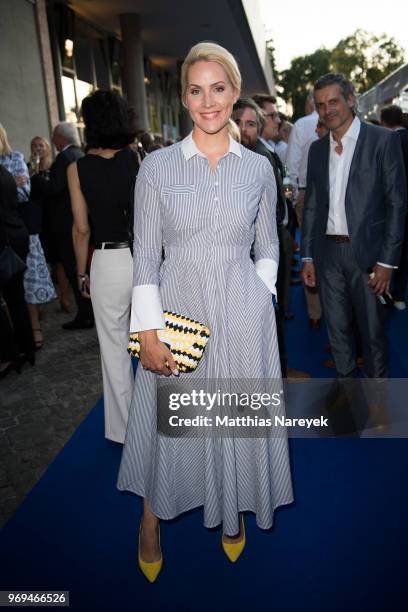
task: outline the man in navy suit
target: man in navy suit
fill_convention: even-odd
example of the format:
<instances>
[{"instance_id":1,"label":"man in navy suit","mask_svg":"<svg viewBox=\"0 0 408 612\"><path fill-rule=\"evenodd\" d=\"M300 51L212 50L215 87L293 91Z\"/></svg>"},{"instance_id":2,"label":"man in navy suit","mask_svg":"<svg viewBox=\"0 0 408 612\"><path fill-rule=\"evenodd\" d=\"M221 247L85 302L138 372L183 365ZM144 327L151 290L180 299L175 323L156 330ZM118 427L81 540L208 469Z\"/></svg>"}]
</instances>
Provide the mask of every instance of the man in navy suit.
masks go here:
<instances>
[{"instance_id":1,"label":"man in navy suit","mask_svg":"<svg viewBox=\"0 0 408 612\"><path fill-rule=\"evenodd\" d=\"M408 188L408 131L403 124L403 113L401 107L395 105L391 105L381 109L381 125L389 129L395 130L398 134L400 141L403 157L407 181L407 190ZM405 299L408 281L408 214L405 223L405 233L400 262L398 269L395 274L393 286L394 307L400 310L406 310L406 304Z\"/></svg>"},{"instance_id":2,"label":"man in navy suit","mask_svg":"<svg viewBox=\"0 0 408 612\"><path fill-rule=\"evenodd\" d=\"M310 145L301 244L303 282L309 287L318 286L338 377L356 377L355 346L352 323L354 312L361 335L367 375L381 379L388 376L384 319L386 315L378 297L389 289L393 269L398 267L403 239L406 209L406 180L398 133L362 122L356 116L354 86L341 74L328 73L315 83L314 94L316 109L321 120L329 130L329 134Z\"/></svg>"}]
</instances>

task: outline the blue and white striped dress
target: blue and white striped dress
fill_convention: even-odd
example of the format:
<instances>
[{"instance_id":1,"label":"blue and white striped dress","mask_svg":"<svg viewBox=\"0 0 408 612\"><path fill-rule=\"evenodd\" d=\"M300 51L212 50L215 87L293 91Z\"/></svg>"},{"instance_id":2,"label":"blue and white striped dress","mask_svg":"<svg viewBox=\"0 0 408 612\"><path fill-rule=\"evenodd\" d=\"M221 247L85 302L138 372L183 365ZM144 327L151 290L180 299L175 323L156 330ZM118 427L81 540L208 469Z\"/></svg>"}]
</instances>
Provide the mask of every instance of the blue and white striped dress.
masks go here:
<instances>
[{"instance_id":1,"label":"blue and white striped dress","mask_svg":"<svg viewBox=\"0 0 408 612\"><path fill-rule=\"evenodd\" d=\"M193 373L180 375L180 382L173 377L170 382L183 384L184 377L226 382L241 379L269 380L281 378L274 312L271 295L274 290L279 253L275 219L276 187L272 169L267 159L230 140L230 151L219 161L213 173L206 157L199 152L191 135L181 142L150 154L143 162L137 178L135 196L134 286L131 331L162 327L162 310L173 311L204 323L211 329L211 336L200 364ZM258 526L265 529L272 526L274 509L293 500L286 435L275 437L244 438L237 436L220 438L204 434L199 437L169 437L157 432L157 383L166 378L138 367L118 481L118 489L131 491L147 499L153 512L161 519L170 519L193 508L204 506L204 526L214 527L222 523L224 534L233 535L239 531L238 512L254 511ZM253 244L255 265L249 255Z\"/></svg>"}]
</instances>

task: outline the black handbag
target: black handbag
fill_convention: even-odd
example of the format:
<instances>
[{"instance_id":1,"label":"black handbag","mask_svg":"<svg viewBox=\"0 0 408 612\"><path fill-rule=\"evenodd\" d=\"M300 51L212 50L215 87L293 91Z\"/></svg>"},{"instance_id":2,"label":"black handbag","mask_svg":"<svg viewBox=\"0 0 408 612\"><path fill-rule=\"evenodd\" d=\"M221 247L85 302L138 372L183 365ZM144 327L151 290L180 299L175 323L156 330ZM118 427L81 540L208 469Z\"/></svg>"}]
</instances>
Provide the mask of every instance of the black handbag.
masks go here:
<instances>
[{"instance_id":1,"label":"black handbag","mask_svg":"<svg viewBox=\"0 0 408 612\"><path fill-rule=\"evenodd\" d=\"M0 287L3 287L10 281L18 274L25 271L27 267L23 260L20 258L9 244L6 244L4 248L0 254Z\"/></svg>"}]
</instances>

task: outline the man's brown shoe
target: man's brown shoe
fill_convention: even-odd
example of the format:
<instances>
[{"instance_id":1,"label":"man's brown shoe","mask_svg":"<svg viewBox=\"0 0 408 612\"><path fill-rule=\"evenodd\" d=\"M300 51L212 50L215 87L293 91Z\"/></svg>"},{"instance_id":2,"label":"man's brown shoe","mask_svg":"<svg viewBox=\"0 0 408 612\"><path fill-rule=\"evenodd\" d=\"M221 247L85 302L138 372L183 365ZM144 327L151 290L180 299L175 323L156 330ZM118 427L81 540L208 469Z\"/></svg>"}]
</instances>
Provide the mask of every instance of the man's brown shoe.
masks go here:
<instances>
[{"instance_id":1,"label":"man's brown shoe","mask_svg":"<svg viewBox=\"0 0 408 612\"><path fill-rule=\"evenodd\" d=\"M304 379L309 379L312 377L309 373L297 370L293 368L288 367L287 370L287 379L297 379L295 380Z\"/></svg>"}]
</instances>

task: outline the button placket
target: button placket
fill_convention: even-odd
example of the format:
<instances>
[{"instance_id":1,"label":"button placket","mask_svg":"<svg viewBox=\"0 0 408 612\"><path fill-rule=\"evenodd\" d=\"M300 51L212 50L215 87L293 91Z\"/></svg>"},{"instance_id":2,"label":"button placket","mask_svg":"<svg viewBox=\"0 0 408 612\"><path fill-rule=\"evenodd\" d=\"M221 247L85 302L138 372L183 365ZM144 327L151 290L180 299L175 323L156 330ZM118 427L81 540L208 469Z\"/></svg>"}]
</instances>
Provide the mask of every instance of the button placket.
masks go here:
<instances>
[{"instance_id":1,"label":"button placket","mask_svg":"<svg viewBox=\"0 0 408 612\"><path fill-rule=\"evenodd\" d=\"M219 184L218 175L219 175L218 168L218 163L217 165L214 178L214 191L215 193L213 201L215 202L215 222L214 227L215 231L217 229L219 214L218 204L219 198L218 188Z\"/></svg>"}]
</instances>

